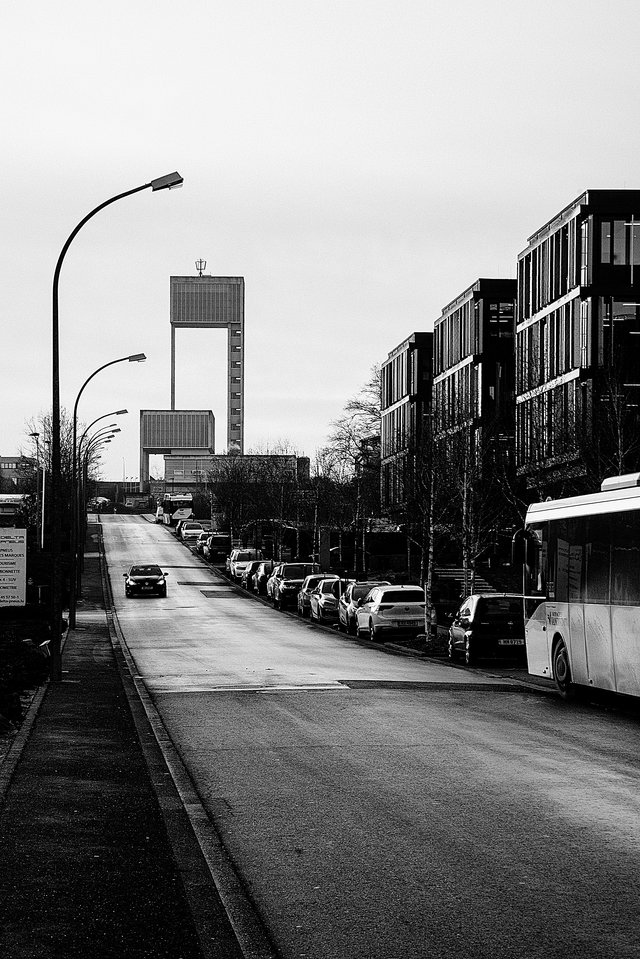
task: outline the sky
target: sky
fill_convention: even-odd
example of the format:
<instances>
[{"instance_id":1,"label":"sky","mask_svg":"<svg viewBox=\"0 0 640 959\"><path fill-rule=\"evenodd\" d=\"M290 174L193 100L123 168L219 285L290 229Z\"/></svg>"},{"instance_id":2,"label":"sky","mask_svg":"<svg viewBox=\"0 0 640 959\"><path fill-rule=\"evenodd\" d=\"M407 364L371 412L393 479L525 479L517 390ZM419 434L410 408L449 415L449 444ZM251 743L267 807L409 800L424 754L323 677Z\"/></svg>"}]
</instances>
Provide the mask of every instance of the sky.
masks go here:
<instances>
[{"instance_id":1,"label":"sky","mask_svg":"<svg viewBox=\"0 0 640 959\"><path fill-rule=\"evenodd\" d=\"M77 235L67 253L60 278L60 403L70 411L81 385L94 370L114 359L144 351L146 364L118 363L94 377L78 405L81 424L123 407L130 413L116 418L122 431L104 451L100 475L113 480L139 476L139 410L170 407L169 276L196 274L195 260L207 260L206 274L245 277L245 451L287 447L309 457L325 444L331 423L368 380L371 368L414 331L431 330L443 307L480 277L515 277L517 256L534 232L587 188L640 189L639 57L640 7L636 0L482 0L183 0L113 0L108 4L84 0L3 0L0 56L3 185L0 224L0 289L2 308L0 455L29 451L28 427L51 407L51 293L54 268L62 246L77 223L101 201L177 169L185 179L182 190L137 193L101 211ZM176 406L185 409L214 409L217 453L226 445L226 331L181 330L176 335Z\"/></svg>"}]
</instances>

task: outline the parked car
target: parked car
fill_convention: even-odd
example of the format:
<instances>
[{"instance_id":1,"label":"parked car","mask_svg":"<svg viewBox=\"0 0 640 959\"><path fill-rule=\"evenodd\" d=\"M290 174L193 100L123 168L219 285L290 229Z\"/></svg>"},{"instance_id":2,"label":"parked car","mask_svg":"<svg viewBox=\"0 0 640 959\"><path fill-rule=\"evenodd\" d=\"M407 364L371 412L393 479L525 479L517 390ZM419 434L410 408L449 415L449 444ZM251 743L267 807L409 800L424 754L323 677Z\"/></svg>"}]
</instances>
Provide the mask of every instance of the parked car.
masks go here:
<instances>
[{"instance_id":1,"label":"parked car","mask_svg":"<svg viewBox=\"0 0 640 959\"><path fill-rule=\"evenodd\" d=\"M252 590L254 577L261 564L261 560L254 560L247 564L241 576L241 583L242 587L248 590Z\"/></svg>"},{"instance_id":2,"label":"parked car","mask_svg":"<svg viewBox=\"0 0 640 959\"><path fill-rule=\"evenodd\" d=\"M262 559L262 554L260 550L252 548L241 549L233 550L231 554L230 565L230 575L238 584L246 567L251 561Z\"/></svg>"},{"instance_id":3,"label":"parked car","mask_svg":"<svg viewBox=\"0 0 640 959\"><path fill-rule=\"evenodd\" d=\"M521 596L505 594L473 594L466 599L453 617L449 631L448 653L451 661L461 657L467 666L473 666L480 658L506 658L519 660L526 666L526 657L523 602Z\"/></svg>"},{"instance_id":4,"label":"parked car","mask_svg":"<svg viewBox=\"0 0 640 959\"><path fill-rule=\"evenodd\" d=\"M203 528L201 523L193 520L188 520L183 522L180 528L180 539L184 542L190 542L196 540Z\"/></svg>"},{"instance_id":5,"label":"parked car","mask_svg":"<svg viewBox=\"0 0 640 959\"><path fill-rule=\"evenodd\" d=\"M336 579L322 579L310 594L310 619L322 622L338 622L338 605L341 594L345 591L351 582L350 580L336 578Z\"/></svg>"},{"instance_id":6,"label":"parked car","mask_svg":"<svg viewBox=\"0 0 640 959\"><path fill-rule=\"evenodd\" d=\"M338 605L338 620L339 628L353 634L356 632L356 611L370 591L376 586L391 585L388 581L359 581L354 582L350 582L345 591L341 594Z\"/></svg>"},{"instance_id":7,"label":"parked car","mask_svg":"<svg viewBox=\"0 0 640 959\"><path fill-rule=\"evenodd\" d=\"M276 568L270 580L271 586L271 597L275 608L283 608L287 606L295 606L297 601L297 595L307 575L320 571L319 565L314 563L283 563Z\"/></svg>"},{"instance_id":8,"label":"parked car","mask_svg":"<svg viewBox=\"0 0 640 959\"><path fill-rule=\"evenodd\" d=\"M224 559L230 559L227 555L231 541L231 537L229 533L213 530L206 539L203 549L203 555L207 561L213 564L218 563Z\"/></svg>"},{"instance_id":9,"label":"parked car","mask_svg":"<svg viewBox=\"0 0 640 959\"><path fill-rule=\"evenodd\" d=\"M160 566L154 564L132 565L127 573L123 574L125 581L125 594L127 598L136 595L146 595L155 594L164 598L167 593L166 577L170 574L162 571Z\"/></svg>"},{"instance_id":10,"label":"parked car","mask_svg":"<svg viewBox=\"0 0 640 959\"><path fill-rule=\"evenodd\" d=\"M273 559L261 562L254 576L253 583L253 588L257 595L266 595L267 591L267 583L274 569L275 565Z\"/></svg>"},{"instance_id":11,"label":"parked car","mask_svg":"<svg viewBox=\"0 0 640 959\"><path fill-rule=\"evenodd\" d=\"M276 580L283 564L273 564L271 572L266 582L265 593L268 599L273 599L273 592Z\"/></svg>"},{"instance_id":12,"label":"parked car","mask_svg":"<svg viewBox=\"0 0 640 959\"><path fill-rule=\"evenodd\" d=\"M337 574L327 573L315 573L306 577L297 595L297 608L298 614L304 618L308 616L310 611L310 593L318 584L321 580L328 579L338 579Z\"/></svg>"},{"instance_id":13,"label":"parked car","mask_svg":"<svg viewBox=\"0 0 640 959\"><path fill-rule=\"evenodd\" d=\"M194 545L195 552L201 555L204 555L204 547L208 538L212 532L210 527L203 527L201 531L195 540Z\"/></svg>"},{"instance_id":14,"label":"parked car","mask_svg":"<svg viewBox=\"0 0 640 959\"><path fill-rule=\"evenodd\" d=\"M423 589L417 585L390 585L373 587L356 610L356 636L366 632L373 641L384 641L399 635L416 635L424 630L424 620L425 602Z\"/></svg>"}]
</instances>

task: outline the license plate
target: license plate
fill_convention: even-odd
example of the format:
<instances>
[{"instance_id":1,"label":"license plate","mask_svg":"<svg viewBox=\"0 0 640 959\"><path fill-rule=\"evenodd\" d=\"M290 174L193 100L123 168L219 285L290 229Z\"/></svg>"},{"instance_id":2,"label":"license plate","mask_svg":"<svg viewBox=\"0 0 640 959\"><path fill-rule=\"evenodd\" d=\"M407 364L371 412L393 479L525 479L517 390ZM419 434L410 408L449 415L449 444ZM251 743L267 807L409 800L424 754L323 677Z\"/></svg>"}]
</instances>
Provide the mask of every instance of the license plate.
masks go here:
<instances>
[{"instance_id":1,"label":"license plate","mask_svg":"<svg viewBox=\"0 0 640 959\"><path fill-rule=\"evenodd\" d=\"M394 621L393 625L397 628L402 628L406 627L413 628L421 627L423 624L423 620L421 619L419 620L398 620Z\"/></svg>"},{"instance_id":2,"label":"license plate","mask_svg":"<svg viewBox=\"0 0 640 959\"><path fill-rule=\"evenodd\" d=\"M512 639L502 639L498 640L498 645L505 646L519 646L524 645L524 639L518 638L514 638Z\"/></svg>"}]
</instances>

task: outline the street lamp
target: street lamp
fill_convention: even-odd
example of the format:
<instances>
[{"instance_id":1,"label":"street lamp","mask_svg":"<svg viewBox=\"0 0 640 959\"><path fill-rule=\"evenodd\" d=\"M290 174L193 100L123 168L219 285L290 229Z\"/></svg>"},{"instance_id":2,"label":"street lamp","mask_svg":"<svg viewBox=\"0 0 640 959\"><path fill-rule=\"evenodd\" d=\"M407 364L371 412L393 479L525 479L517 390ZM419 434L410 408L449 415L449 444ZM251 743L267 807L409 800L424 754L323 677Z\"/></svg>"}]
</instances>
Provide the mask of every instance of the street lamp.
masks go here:
<instances>
[{"instance_id":1,"label":"street lamp","mask_svg":"<svg viewBox=\"0 0 640 959\"><path fill-rule=\"evenodd\" d=\"M78 542L79 514L77 460L77 413L79 401L85 388L92 379L103 370L113 365L124 362L146 362L146 356L143 352L115 359L104 364L97 369L85 380L76 397L73 410L72 466L72 511L71 534L71 572L69 610L69 622L70 628L75 629L76 623L76 607L79 584L78 567Z\"/></svg>"},{"instance_id":2,"label":"street lamp","mask_svg":"<svg viewBox=\"0 0 640 959\"><path fill-rule=\"evenodd\" d=\"M54 270L52 296L52 374L51 463L51 507L52 511L51 542L51 619L50 624L51 680L59 683L62 679L61 644L62 614L61 536L62 531L61 516L61 477L60 415L59 348L59 314L58 293L60 273L65 256L73 240L82 227L96 214L109 205L123 198L149 188L155 191L180 187L184 179L175 171L112 197L97 206L78 223L65 242L60 253Z\"/></svg>"}]
</instances>

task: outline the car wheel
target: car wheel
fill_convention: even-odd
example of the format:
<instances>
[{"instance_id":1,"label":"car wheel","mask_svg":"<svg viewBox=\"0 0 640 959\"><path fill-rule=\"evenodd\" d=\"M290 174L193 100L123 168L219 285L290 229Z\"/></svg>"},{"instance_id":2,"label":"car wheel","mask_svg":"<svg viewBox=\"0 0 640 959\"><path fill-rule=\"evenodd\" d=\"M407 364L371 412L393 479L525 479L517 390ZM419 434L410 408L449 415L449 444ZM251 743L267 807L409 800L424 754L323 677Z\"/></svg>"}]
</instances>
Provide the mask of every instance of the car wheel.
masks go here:
<instances>
[{"instance_id":1,"label":"car wheel","mask_svg":"<svg viewBox=\"0 0 640 959\"><path fill-rule=\"evenodd\" d=\"M377 642L377 635L375 627L371 619L369 622L369 637L372 642Z\"/></svg>"},{"instance_id":2,"label":"car wheel","mask_svg":"<svg viewBox=\"0 0 640 959\"><path fill-rule=\"evenodd\" d=\"M561 696L566 699L571 697L573 692L573 688L567 650L564 642L561 638L554 647L552 661L554 680L557 688Z\"/></svg>"},{"instance_id":3,"label":"car wheel","mask_svg":"<svg viewBox=\"0 0 640 959\"><path fill-rule=\"evenodd\" d=\"M470 637L466 635L465 640L465 653L464 651L465 665L470 668L475 666L476 660L475 650L474 649Z\"/></svg>"},{"instance_id":4,"label":"car wheel","mask_svg":"<svg viewBox=\"0 0 640 959\"><path fill-rule=\"evenodd\" d=\"M162 598L166 598L167 594L167 590L166 587L159 592L159 596Z\"/></svg>"},{"instance_id":5,"label":"car wheel","mask_svg":"<svg viewBox=\"0 0 640 959\"><path fill-rule=\"evenodd\" d=\"M279 605L279 601L275 595L273 597L273 605L274 609L279 609L280 603Z\"/></svg>"},{"instance_id":6,"label":"car wheel","mask_svg":"<svg viewBox=\"0 0 640 959\"><path fill-rule=\"evenodd\" d=\"M448 644L448 657L450 661L454 661L457 659L457 655L452 637L449 635Z\"/></svg>"},{"instance_id":7,"label":"car wheel","mask_svg":"<svg viewBox=\"0 0 640 959\"><path fill-rule=\"evenodd\" d=\"M357 618L354 616L352 620L348 624L347 630L349 634L357 636L358 632L357 625Z\"/></svg>"}]
</instances>

